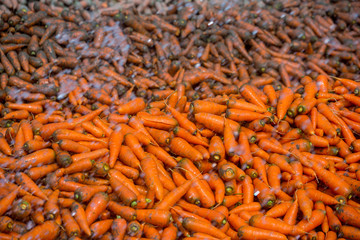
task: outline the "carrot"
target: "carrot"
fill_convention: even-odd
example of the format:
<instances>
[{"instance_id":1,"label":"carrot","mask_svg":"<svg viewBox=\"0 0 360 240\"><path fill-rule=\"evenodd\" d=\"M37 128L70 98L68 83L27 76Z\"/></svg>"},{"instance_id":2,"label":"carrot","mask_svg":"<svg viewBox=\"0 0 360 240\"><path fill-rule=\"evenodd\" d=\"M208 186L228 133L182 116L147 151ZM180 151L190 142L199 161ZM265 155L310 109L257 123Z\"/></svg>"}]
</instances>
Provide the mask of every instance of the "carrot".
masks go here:
<instances>
[{"instance_id":1,"label":"carrot","mask_svg":"<svg viewBox=\"0 0 360 240\"><path fill-rule=\"evenodd\" d=\"M124 138L125 142L126 145L131 149L138 159L142 159L147 156L146 155L142 147L141 146L140 142L138 140L134 135L130 133L131 134L126 134Z\"/></svg>"},{"instance_id":2,"label":"carrot","mask_svg":"<svg viewBox=\"0 0 360 240\"><path fill-rule=\"evenodd\" d=\"M18 110L26 110L31 113L37 114L43 112L43 108L42 106L35 103L21 103L23 104L11 103L8 102L4 105L7 107L11 109Z\"/></svg>"},{"instance_id":3,"label":"carrot","mask_svg":"<svg viewBox=\"0 0 360 240\"><path fill-rule=\"evenodd\" d=\"M92 141L101 142L104 140L94 137L79 133L75 131L66 129L57 129L52 135L53 139L56 141L67 139L75 141Z\"/></svg>"},{"instance_id":4,"label":"carrot","mask_svg":"<svg viewBox=\"0 0 360 240\"><path fill-rule=\"evenodd\" d=\"M182 207L185 211L188 211L198 215L201 217L202 217L213 223L213 225L220 226L227 224L226 218L225 214L224 214L221 212L209 209L203 208L197 206L186 202L186 201L181 200L178 202L178 206Z\"/></svg>"},{"instance_id":5,"label":"carrot","mask_svg":"<svg viewBox=\"0 0 360 240\"><path fill-rule=\"evenodd\" d=\"M190 106L190 111L194 114L203 112L204 113L210 113L216 115L220 115L225 112L226 108L226 106L222 105L212 102L200 100L195 100L197 101L193 101Z\"/></svg>"},{"instance_id":6,"label":"carrot","mask_svg":"<svg viewBox=\"0 0 360 240\"><path fill-rule=\"evenodd\" d=\"M251 103L245 102L247 101L233 99L229 99L227 102L228 109L229 108L238 109L243 110L252 111L260 113L265 113L264 109L260 107L257 105Z\"/></svg>"},{"instance_id":7,"label":"carrot","mask_svg":"<svg viewBox=\"0 0 360 240\"><path fill-rule=\"evenodd\" d=\"M176 239L177 231L178 231L176 227L172 224L169 225L169 226L165 228L162 234L161 239L163 240L165 239L174 240Z\"/></svg>"},{"instance_id":8,"label":"carrot","mask_svg":"<svg viewBox=\"0 0 360 240\"><path fill-rule=\"evenodd\" d=\"M58 224L54 221L46 221L41 225L37 226L31 230L20 237L21 240L38 238L39 239L55 239L58 234L60 230L60 228Z\"/></svg>"},{"instance_id":9,"label":"carrot","mask_svg":"<svg viewBox=\"0 0 360 240\"><path fill-rule=\"evenodd\" d=\"M77 118L70 118L66 121L74 125L80 124L87 121L91 121L97 116L107 109L109 107L106 105L102 105L102 106L95 110Z\"/></svg>"},{"instance_id":10,"label":"carrot","mask_svg":"<svg viewBox=\"0 0 360 240\"><path fill-rule=\"evenodd\" d=\"M116 131L113 131L111 135L110 136L109 143L109 147L110 151L109 152L110 156L109 161L109 165L112 169L113 168L120 152L120 151L124 136L120 130Z\"/></svg>"},{"instance_id":11,"label":"carrot","mask_svg":"<svg viewBox=\"0 0 360 240\"><path fill-rule=\"evenodd\" d=\"M160 160L167 165L171 167L177 166L175 165L177 164L176 162L165 150L159 147L154 146L150 145L148 145L146 149L147 151L148 152L154 155Z\"/></svg>"},{"instance_id":12,"label":"carrot","mask_svg":"<svg viewBox=\"0 0 360 240\"><path fill-rule=\"evenodd\" d=\"M60 213L60 209L58 205L59 190L58 189L54 191L49 195L49 199L46 202L44 206L44 211L45 219L48 220L52 220L56 219L59 215Z\"/></svg>"},{"instance_id":13,"label":"carrot","mask_svg":"<svg viewBox=\"0 0 360 240\"><path fill-rule=\"evenodd\" d=\"M109 199L107 194L103 192L99 192L95 194L91 199L85 210L85 213L88 224L91 225L99 216L106 208L108 203Z\"/></svg>"},{"instance_id":14,"label":"carrot","mask_svg":"<svg viewBox=\"0 0 360 240\"><path fill-rule=\"evenodd\" d=\"M267 211L265 215L266 216L275 218L282 217L286 214L292 203L289 201L285 201L287 202L282 202L276 205L272 208Z\"/></svg>"},{"instance_id":15,"label":"carrot","mask_svg":"<svg viewBox=\"0 0 360 240\"><path fill-rule=\"evenodd\" d=\"M267 230L271 230L275 228L276 228L277 232L279 232L286 235L292 235L296 236L297 235L302 235L306 233L301 229L300 229L296 226L285 223L280 220L271 217L265 216L259 214L251 217L249 221L249 225L255 227Z\"/></svg>"},{"instance_id":16,"label":"carrot","mask_svg":"<svg viewBox=\"0 0 360 240\"><path fill-rule=\"evenodd\" d=\"M29 116L30 115L28 111L26 110L20 110L16 111L13 111L7 114L2 118L6 120L9 119L18 119L16 120L23 119L27 119Z\"/></svg>"},{"instance_id":17,"label":"carrot","mask_svg":"<svg viewBox=\"0 0 360 240\"><path fill-rule=\"evenodd\" d=\"M91 234L92 232L91 237L93 238L97 238L104 235L111 227L112 223L113 223L113 219L104 219L106 220L101 220L94 223L90 226Z\"/></svg>"},{"instance_id":18,"label":"carrot","mask_svg":"<svg viewBox=\"0 0 360 240\"><path fill-rule=\"evenodd\" d=\"M255 192L259 191L259 195L257 195L261 205L266 208L271 208L275 203L276 198L274 194L272 193L270 189L265 183L260 180L256 178L253 181Z\"/></svg>"},{"instance_id":19,"label":"carrot","mask_svg":"<svg viewBox=\"0 0 360 240\"><path fill-rule=\"evenodd\" d=\"M180 127L184 128L190 132L191 134L195 134L197 130L195 124L182 115L182 114L175 109L169 106L167 106L167 108L169 111L174 117L177 121L179 123Z\"/></svg>"},{"instance_id":20,"label":"carrot","mask_svg":"<svg viewBox=\"0 0 360 240\"><path fill-rule=\"evenodd\" d=\"M240 162L242 165L242 169L251 167L252 165L252 154L250 148L249 142L244 132L240 132L239 138L238 142L239 142L240 147L238 148L237 155L240 156Z\"/></svg>"},{"instance_id":21,"label":"carrot","mask_svg":"<svg viewBox=\"0 0 360 240\"><path fill-rule=\"evenodd\" d=\"M145 112L140 112L136 115L143 121L144 126L148 127L152 127L160 129L167 130L171 129L177 125L179 125L178 124L177 120L171 117L167 116L154 116L149 114Z\"/></svg>"},{"instance_id":22,"label":"carrot","mask_svg":"<svg viewBox=\"0 0 360 240\"><path fill-rule=\"evenodd\" d=\"M178 162L178 167L180 167L184 172L185 170L185 175L188 180L193 179L194 179L194 185L195 189L199 192L201 202L204 207L210 207L214 205L215 203L215 198L212 191L211 190L210 186L208 185L206 181L197 179L197 178L200 174L199 170L198 170L192 162L188 159L184 158Z\"/></svg>"},{"instance_id":23,"label":"carrot","mask_svg":"<svg viewBox=\"0 0 360 240\"><path fill-rule=\"evenodd\" d=\"M155 141L158 144L163 147L167 146L170 142L170 133L166 131L161 130L153 128L146 128L147 130Z\"/></svg>"},{"instance_id":24,"label":"carrot","mask_svg":"<svg viewBox=\"0 0 360 240\"><path fill-rule=\"evenodd\" d=\"M204 141L198 137L193 135L185 129L178 126L176 126L173 130L175 136L179 137L185 140L190 143L200 145L207 147L209 146L207 142Z\"/></svg>"},{"instance_id":25,"label":"carrot","mask_svg":"<svg viewBox=\"0 0 360 240\"><path fill-rule=\"evenodd\" d=\"M298 189L295 194L298 199L299 203L299 207L300 209L303 213L304 219L309 220L312 214L313 204L312 200L308 197L306 192L304 191L306 190Z\"/></svg>"},{"instance_id":26,"label":"carrot","mask_svg":"<svg viewBox=\"0 0 360 240\"><path fill-rule=\"evenodd\" d=\"M254 104L257 105L265 110L266 110L266 107L264 103L257 95L254 90L254 89L251 88L250 85L244 85L240 90L241 95L243 96L245 100Z\"/></svg>"},{"instance_id":27,"label":"carrot","mask_svg":"<svg viewBox=\"0 0 360 240\"><path fill-rule=\"evenodd\" d=\"M299 115L295 117L295 125L300 129L306 133L306 134L313 135L315 134L314 129L312 127L310 118L304 115Z\"/></svg>"},{"instance_id":28,"label":"carrot","mask_svg":"<svg viewBox=\"0 0 360 240\"><path fill-rule=\"evenodd\" d=\"M14 150L13 148L14 154L16 157L25 155L23 150L22 147L24 145L25 141L22 128L19 128L15 137Z\"/></svg>"},{"instance_id":29,"label":"carrot","mask_svg":"<svg viewBox=\"0 0 360 240\"><path fill-rule=\"evenodd\" d=\"M120 106L119 107L117 110L119 114L134 114L144 109L145 107L145 103L143 99L139 98L135 98L127 103Z\"/></svg>"},{"instance_id":30,"label":"carrot","mask_svg":"<svg viewBox=\"0 0 360 240\"><path fill-rule=\"evenodd\" d=\"M0 148L1 152L7 155L11 155L12 151L10 147L3 134L1 132L0 135Z\"/></svg>"},{"instance_id":31,"label":"carrot","mask_svg":"<svg viewBox=\"0 0 360 240\"><path fill-rule=\"evenodd\" d=\"M140 165L140 162L128 146L123 145L123 146L120 147L119 157L118 155L120 161L125 164L131 167L138 169Z\"/></svg>"},{"instance_id":32,"label":"carrot","mask_svg":"<svg viewBox=\"0 0 360 240\"><path fill-rule=\"evenodd\" d=\"M360 214L355 208L348 205L337 205L336 208L335 214L338 218L341 221L345 224L348 224L355 227L359 227L359 223L357 220Z\"/></svg>"},{"instance_id":33,"label":"carrot","mask_svg":"<svg viewBox=\"0 0 360 240\"><path fill-rule=\"evenodd\" d=\"M139 176L139 171L137 169L124 165L119 162L117 162L114 167L114 169L116 169L122 173L127 177L133 179L137 179ZM105 172L101 174L101 175L105 176L107 172L105 170ZM105 165L104 166L106 169Z\"/></svg>"},{"instance_id":34,"label":"carrot","mask_svg":"<svg viewBox=\"0 0 360 240\"><path fill-rule=\"evenodd\" d=\"M224 159L225 155L225 147L220 137L216 136L213 136L210 141L209 150L210 156L212 160L217 162L223 159Z\"/></svg>"},{"instance_id":35,"label":"carrot","mask_svg":"<svg viewBox=\"0 0 360 240\"><path fill-rule=\"evenodd\" d=\"M268 139L261 139L258 144L258 146L264 150L264 151L271 152L284 155L288 155L289 154L288 150L287 150L281 146L276 146L273 142Z\"/></svg>"},{"instance_id":36,"label":"carrot","mask_svg":"<svg viewBox=\"0 0 360 240\"><path fill-rule=\"evenodd\" d=\"M104 192L108 190L108 186L104 186L101 185L97 186L84 186L76 189L74 193L74 199L79 202L86 202L90 200L96 193L100 192Z\"/></svg>"},{"instance_id":37,"label":"carrot","mask_svg":"<svg viewBox=\"0 0 360 240\"><path fill-rule=\"evenodd\" d=\"M342 225L339 219L334 213L332 209L328 206L326 206L326 214L328 221L329 226L332 231L334 231L338 232L340 229Z\"/></svg>"},{"instance_id":38,"label":"carrot","mask_svg":"<svg viewBox=\"0 0 360 240\"><path fill-rule=\"evenodd\" d=\"M153 156L147 156L140 161L141 165L141 167L143 170L145 174L145 182L147 186L155 191L156 198L161 201L162 199L163 201L164 193L163 185L160 181L158 174L158 170L156 164L156 162Z\"/></svg>"},{"instance_id":39,"label":"carrot","mask_svg":"<svg viewBox=\"0 0 360 240\"><path fill-rule=\"evenodd\" d=\"M321 225L326 215L326 212L323 210L317 209L313 211L309 220L304 219L300 221L297 225L298 228L302 229L307 232L309 232L314 229L318 226Z\"/></svg>"},{"instance_id":40,"label":"carrot","mask_svg":"<svg viewBox=\"0 0 360 240\"><path fill-rule=\"evenodd\" d=\"M17 189L16 189L12 191L3 198L0 201L0 216L2 216L5 212L11 208L12 204L17 196L19 191L18 187Z\"/></svg>"},{"instance_id":41,"label":"carrot","mask_svg":"<svg viewBox=\"0 0 360 240\"><path fill-rule=\"evenodd\" d=\"M261 204L258 202L252 202L250 203L245 203L232 209L229 213L232 214L238 213L242 211L257 211L261 209Z\"/></svg>"},{"instance_id":42,"label":"carrot","mask_svg":"<svg viewBox=\"0 0 360 240\"><path fill-rule=\"evenodd\" d=\"M284 88L280 91L279 95L277 109L277 117L281 120L284 118L287 111L294 98L294 95L291 89L289 88Z\"/></svg>"},{"instance_id":43,"label":"carrot","mask_svg":"<svg viewBox=\"0 0 360 240\"><path fill-rule=\"evenodd\" d=\"M340 230L340 235L343 237L347 239L358 239L360 236L359 228L354 227L350 226L342 226Z\"/></svg>"},{"instance_id":44,"label":"carrot","mask_svg":"<svg viewBox=\"0 0 360 240\"><path fill-rule=\"evenodd\" d=\"M135 207L137 204L137 195L123 183L119 180L116 178L110 176L110 184L114 191L124 204L128 206Z\"/></svg>"},{"instance_id":45,"label":"carrot","mask_svg":"<svg viewBox=\"0 0 360 240\"><path fill-rule=\"evenodd\" d=\"M314 189L305 189L306 193L309 198L314 201L321 201L325 203L323 204L331 205L338 204L338 201L334 198L333 197L318 190Z\"/></svg>"},{"instance_id":46,"label":"carrot","mask_svg":"<svg viewBox=\"0 0 360 240\"><path fill-rule=\"evenodd\" d=\"M250 226L241 226L238 230L238 236L243 239L268 239L287 239L287 237L285 235L278 232L266 230Z\"/></svg>"},{"instance_id":47,"label":"carrot","mask_svg":"<svg viewBox=\"0 0 360 240\"><path fill-rule=\"evenodd\" d=\"M198 161L203 160L203 157L199 151L198 151L194 148L185 140L184 139L179 137L176 137L172 139L169 146L172 152L183 157L188 158L194 161Z\"/></svg>"},{"instance_id":48,"label":"carrot","mask_svg":"<svg viewBox=\"0 0 360 240\"><path fill-rule=\"evenodd\" d=\"M326 184L330 189L336 193L344 196L348 198L349 197L351 196L351 192L352 192L350 185L345 181L338 176L333 173L329 172L329 171L324 169L316 164L313 165L313 170L314 170L318 178Z\"/></svg>"},{"instance_id":49,"label":"carrot","mask_svg":"<svg viewBox=\"0 0 360 240\"><path fill-rule=\"evenodd\" d=\"M116 218L118 219L114 219L111 226L111 232L114 238L114 240L122 240L124 237L126 233L127 224L125 220L120 218Z\"/></svg>"},{"instance_id":50,"label":"carrot","mask_svg":"<svg viewBox=\"0 0 360 240\"><path fill-rule=\"evenodd\" d=\"M207 175L207 174L204 175L204 179L208 182L211 189L215 190L215 199L216 203L220 204L223 202L225 193L225 187L224 183L216 172L212 172Z\"/></svg>"},{"instance_id":51,"label":"carrot","mask_svg":"<svg viewBox=\"0 0 360 240\"><path fill-rule=\"evenodd\" d=\"M35 181L47 175L48 174L53 172L59 168L57 164L55 163L53 164L52 164L36 167L31 168L26 172L29 177L33 180Z\"/></svg>"},{"instance_id":52,"label":"carrot","mask_svg":"<svg viewBox=\"0 0 360 240\"><path fill-rule=\"evenodd\" d=\"M134 208L126 206L120 205L120 204L113 201L109 201L107 207L110 211L117 215L121 216L123 218L128 221L132 221L136 219L136 211Z\"/></svg>"},{"instance_id":53,"label":"carrot","mask_svg":"<svg viewBox=\"0 0 360 240\"><path fill-rule=\"evenodd\" d=\"M60 213L61 213L63 224L66 232L69 237L76 236L80 235L80 228L79 226L71 214L70 210L66 208L62 208Z\"/></svg>"},{"instance_id":54,"label":"carrot","mask_svg":"<svg viewBox=\"0 0 360 240\"><path fill-rule=\"evenodd\" d=\"M207 128L218 133L220 133L222 134L224 130L224 118L220 116L215 115L208 113L199 113L195 114L195 119L197 122L202 124ZM235 136L238 136L240 125L234 121L230 120L229 119L230 126L233 131Z\"/></svg>"},{"instance_id":55,"label":"carrot","mask_svg":"<svg viewBox=\"0 0 360 240\"><path fill-rule=\"evenodd\" d=\"M24 190L28 191L38 197L42 199L47 200L48 198L34 182L25 173L19 172L20 173L16 173L15 178L16 183L22 186L23 189L24 187Z\"/></svg>"},{"instance_id":56,"label":"carrot","mask_svg":"<svg viewBox=\"0 0 360 240\"><path fill-rule=\"evenodd\" d=\"M239 109L231 108L226 110L226 117L238 122L245 121L250 121L257 120L261 119L266 118L266 115L259 113L251 111Z\"/></svg>"},{"instance_id":57,"label":"carrot","mask_svg":"<svg viewBox=\"0 0 360 240\"><path fill-rule=\"evenodd\" d=\"M285 223L287 223L291 225L293 225L297 222L296 221L297 216L299 207L298 198L295 198L295 199L292 203L285 215L283 219Z\"/></svg>"},{"instance_id":58,"label":"carrot","mask_svg":"<svg viewBox=\"0 0 360 240\"><path fill-rule=\"evenodd\" d=\"M71 205L71 213L74 217L81 230L88 236L92 235L91 234L91 231L88 223L87 223L85 211L81 205L79 203L75 202Z\"/></svg>"},{"instance_id":59,"label":"carrot","mask_svg":"<svg viewBox=\"0 0 360 240\"><path fill-rule=\"evenodd\" d=\"M68 139L63 139L58 142L58 143L62 150L71 152L75 153L79 153L90 152L90 149L87 147L82 145L78 142L73 141Z\"/></svg>"},{"instance_id":60,"label":"carrot","mask_svg":"<svg viewBox=\"0 0 360 240\"><path fill-rule=\"evenodd\" d=\"M110 178L114 178L121 182L129 189L137 195L135 196L139 196L140 194L132 180L131 180L126 177L119 171L115 169L110 169L108 174Z\"/></svg>"},{"instance_id":61,"label":"carrot","mask_svg":"<svg viewBox=\"0 0 360 240\"><path fill-rule=\"evenodd\" d=\"M221 238L221 239L226 238L228 238L225 233L221 232L221 231L210 224L194 219L195 218L184 218L182 225L184 226L184 228L190 231L194 231L203 233L207 233L214 237Z\"/></svg>"},{"instance_id":62,"label":"carrot","mask_svg":"<svg viewBox=\"0 0 360 240\"><path fill-rule=\"evenodd\" d=\"M141 221L161 227L165 227L169 225L171 216L170 212L165 210L144 209L137 209L136 211L136 215L138 220Z\"/></svg>"}]
</instances>

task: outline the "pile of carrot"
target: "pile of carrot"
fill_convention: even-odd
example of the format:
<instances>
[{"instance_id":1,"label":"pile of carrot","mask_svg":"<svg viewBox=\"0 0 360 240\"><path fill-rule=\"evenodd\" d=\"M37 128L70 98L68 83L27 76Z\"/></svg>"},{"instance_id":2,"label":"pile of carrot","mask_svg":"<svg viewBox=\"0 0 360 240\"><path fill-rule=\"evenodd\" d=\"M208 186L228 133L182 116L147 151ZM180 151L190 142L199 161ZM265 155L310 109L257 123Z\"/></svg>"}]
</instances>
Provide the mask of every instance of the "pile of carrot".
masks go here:
<instances>
[{"instance_id":1,"label":"pile of carrot","mask_svg":"<svg viewBox=\"0 0 360 240\"><path fill-rule=\"evenodd\" d=\"M211 1L119 1L50 1L0 0L0 239L104 239L188 239L309 239L313 240L360 239L360 91L360 4L356 1L335 1L265 0L261 2L217 4Z\"/></svg>"}]
</instances>

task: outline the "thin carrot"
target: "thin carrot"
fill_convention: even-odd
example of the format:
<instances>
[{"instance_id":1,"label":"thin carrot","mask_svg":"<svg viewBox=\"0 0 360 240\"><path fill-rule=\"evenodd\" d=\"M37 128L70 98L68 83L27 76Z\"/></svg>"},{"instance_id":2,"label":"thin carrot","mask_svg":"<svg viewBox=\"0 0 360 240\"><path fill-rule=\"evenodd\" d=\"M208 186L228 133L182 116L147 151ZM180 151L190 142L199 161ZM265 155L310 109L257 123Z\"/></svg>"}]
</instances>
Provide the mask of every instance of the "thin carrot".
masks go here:
<instances>
[{"instance_id":1,"label":"thin carrot","mask_svg":"<svg viewBox=\"0 0 360 240\"><path fill-rule=\"evenodd\" d=\"M121 147L124 136L120 130L116 131L113 131L109 139L109 146L110 152L109 150L110 156L109 161L109 165L111 168L114 167L116 161L120 152Z\"/></svg>"},{"instance_id":2,"label":"thin carrot","mask_svg":"<svg viewBox=\"0 0 360 240\"><path fill-rule=\"evenodd\" d=\"M26 190L30 192L36 196L42 199L47 200L48 198L36 184L37 183L34 183L32 179L27 175L25 173L19 172L20 173L16 173L15 178L16 183L20 185Z\"/></svg>"},{"instance_id":3,"label":"thin carrot","mask_svg":"<svg viewBox=\"0 0 360 240\"><path fill-rule=\"evenodd\" d=\"M88 223L87 223L85 211L81 205L79 203L75 202L71 205L71 212L80 228L87 236L89 236L91 235L91 231Z\"/></svg>"},{"instance_id":4,"label":"thin carrot","mask_svg":"<svg viewBox=\"0 0 360 240\"><path fill-rule=\"evenodd\" d=\"M283 234L279 233L275 231L266 230L249 226L241 226L238 230L238 234L241 238L246 239L265 239L263 240L270 239L287 239L287 237Z\"/></svg>"},{"instance_id":5,"label":"thin carrot","mask_svg":"<svg viewBox=\"0 0 360 240\"><path fill-rule=\"evenodd\" d=\"M190 231L194 231L198 232L207 233L211 235L212 236L223 239L223 238L227 238L226 234L222 232L221 231L210 224L197 220L193 218L184 218L183 223L182 223L184 227Z\"/></svg>"}]
</instances>

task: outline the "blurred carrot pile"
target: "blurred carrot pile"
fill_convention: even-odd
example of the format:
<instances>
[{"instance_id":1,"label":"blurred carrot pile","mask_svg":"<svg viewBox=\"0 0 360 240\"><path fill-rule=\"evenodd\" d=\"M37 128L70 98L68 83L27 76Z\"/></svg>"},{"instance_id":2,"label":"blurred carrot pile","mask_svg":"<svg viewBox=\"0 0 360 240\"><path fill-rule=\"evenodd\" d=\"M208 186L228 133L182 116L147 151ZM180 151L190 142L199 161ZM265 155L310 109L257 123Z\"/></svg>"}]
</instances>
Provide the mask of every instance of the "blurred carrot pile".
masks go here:
<instances>
[{"instance_id":1,"label":"blurred carrot pile","mask_svg":"<svg viewBox=\"0 0 360 240\"><path fill-rule=\"evenodd\" d=\"M219 4L206 1L155 1L151 0L115 3L98 1L48 1L0 0L0 220L0 239L214 239L360 239L360 137L360 63L360 1L302 1L298 0L251 2L246 5L232 2Z\"/></svg>"}]
</instances>

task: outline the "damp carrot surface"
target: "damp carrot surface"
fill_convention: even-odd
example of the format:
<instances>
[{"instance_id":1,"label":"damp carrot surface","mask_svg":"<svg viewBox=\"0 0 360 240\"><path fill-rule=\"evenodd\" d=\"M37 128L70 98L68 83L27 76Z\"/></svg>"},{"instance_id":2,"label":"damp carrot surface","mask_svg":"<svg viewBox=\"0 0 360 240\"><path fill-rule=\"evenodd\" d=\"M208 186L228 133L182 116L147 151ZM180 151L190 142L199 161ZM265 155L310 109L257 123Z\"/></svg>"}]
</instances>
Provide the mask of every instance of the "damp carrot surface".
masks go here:
<instances>
[{"instance_id":1,"label":"damp carrot surface","mask_svg":"<svg viewBox=\"0 0 360 240\"><path fill-rule=\"evenodd\" d=\"M270 0L230 3L211 1L84 1L74 2L65 0L53 1L2 0L0 6L0 239L228 239L360 239L360 58L360 4L356 1L330 1Z\"/></svg>"}]
</instances>

